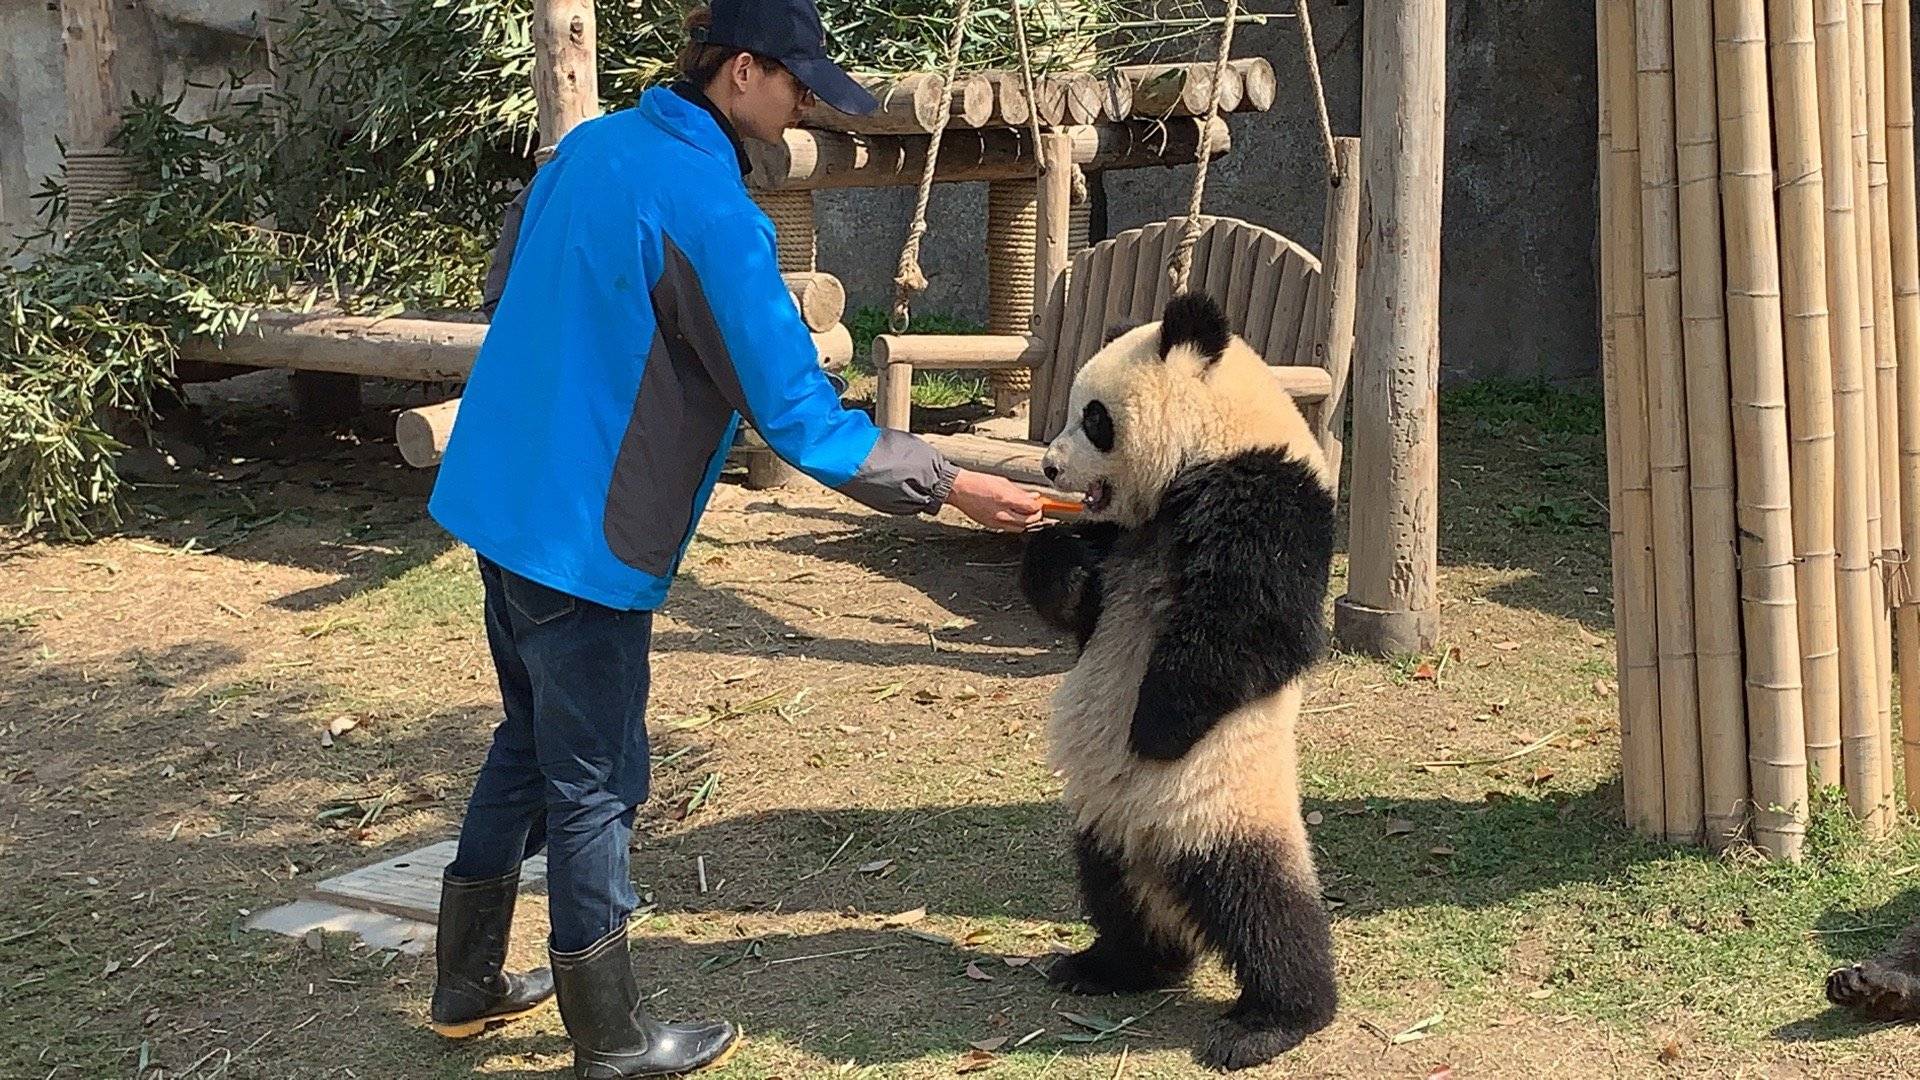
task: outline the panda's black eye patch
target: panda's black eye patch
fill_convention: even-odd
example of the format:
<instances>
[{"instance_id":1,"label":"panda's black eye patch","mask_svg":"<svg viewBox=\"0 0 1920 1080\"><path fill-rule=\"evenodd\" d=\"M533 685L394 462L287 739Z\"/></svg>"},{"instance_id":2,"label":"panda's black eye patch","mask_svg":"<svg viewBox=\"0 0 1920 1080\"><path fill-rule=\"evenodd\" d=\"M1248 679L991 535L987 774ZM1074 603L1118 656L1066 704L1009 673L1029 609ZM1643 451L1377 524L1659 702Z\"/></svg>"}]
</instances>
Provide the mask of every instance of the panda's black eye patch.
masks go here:
<instances>
[{"instance_id":1,"label":"panda's black eye patch","mask_svg":"<svg viewBox=\"0 0 1920 1080\"><path fill-rule=\"evenodd\" d=\"M1113 450L1115 438L1114 426L1110 413L1102 402L1096 400L1088 403L1083 410L1082 427L1090 443L1100 452L1109 453Z\"/></svg>"}]
</instances>

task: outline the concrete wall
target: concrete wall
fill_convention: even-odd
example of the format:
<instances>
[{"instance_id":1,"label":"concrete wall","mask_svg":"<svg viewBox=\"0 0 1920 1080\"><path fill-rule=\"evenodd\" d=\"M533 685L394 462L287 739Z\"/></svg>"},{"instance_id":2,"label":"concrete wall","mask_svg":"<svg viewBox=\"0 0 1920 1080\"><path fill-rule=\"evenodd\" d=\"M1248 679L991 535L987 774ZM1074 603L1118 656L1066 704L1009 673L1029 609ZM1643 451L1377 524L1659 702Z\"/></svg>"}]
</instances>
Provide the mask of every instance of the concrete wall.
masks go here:
<instances>
[{"instance_id":1,"label":"concrete wall","mask_svg":"<svg viewBox=\"0 0 1920 1080\"><path fill-rule=\"evenodd\" d=\"M1443 368L1447 376L1517 375L1580 376L1595 370L1594 36L1591 6L1507 0L1451 0L1448 25L1449 87L1442 300ZM1269 225L1317 250L1324 194L1322 154L1299 33L1291 21L1236 32L1236 54L1269 56L1280 78L1279 100L1270 114L1234 118L1234 151L1210 170L1207 208ZM29 195L58 163L53 139L66 127L57 16L43 0L0 0L0 232L30 217ZM257 12L271 0L125 0L124 76L145 92L182 93L190 79L217 82L225 66L242 63L254 40ZM822 265L848 282L851 304L890 305L892 276L911 207L911 191L826 193L821 197ZM922 262L931 282L916 309L985 317L984 185L937 186ZM1339 134L1358 134L1362 5L1316 0L1312 10L1334 128ZM1185 212L1192 169L1111 174L1107 179L1110 227L1115 230ZM189 108L204 108L205 95L188 90Z\"/></svg>"}]
</instances>

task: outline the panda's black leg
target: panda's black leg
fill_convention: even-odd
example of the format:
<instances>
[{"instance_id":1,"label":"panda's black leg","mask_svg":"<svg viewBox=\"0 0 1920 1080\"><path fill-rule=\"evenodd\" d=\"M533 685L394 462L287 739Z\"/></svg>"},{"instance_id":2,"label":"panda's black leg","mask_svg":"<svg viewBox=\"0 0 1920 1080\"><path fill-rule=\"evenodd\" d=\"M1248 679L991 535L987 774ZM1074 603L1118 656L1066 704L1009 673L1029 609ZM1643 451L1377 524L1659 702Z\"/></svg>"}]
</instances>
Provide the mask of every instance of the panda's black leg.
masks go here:
<instances>
[{"instance_id":1,"label":"panda's black leg","mask_svg":"<svg viewBox=\"0 0 1920 1080\"><path fill-rule=\"evenodd\" d=\"M1173 875L1175 885L1210 946L1221 952L1241 984L1241 995L1198 1055L1205 1065L1224 1070L1246 1068L1276 1058L1331 1022L1338 1005L1329 923L1304 849L1276 837L1237 841L1181 859Z\"/></svg>"},{"instance_id":2,"label":"panda's black leg","mask_svg":"<svg viewBox=\"0 0 1920 1080\"><path fill-rule=\"evenodd\" d=\"M1889 949L1867 960L1833 971L1828 977L1825 989L1828 1000L1838 1006L1855 1011L1872 1020L1887 1021L1920 1020L1920 920L1905 930Z\"/></svg>"},{"instance_id":3,"label":"panda's black leg","mask_svg":"<svg viewBox=\"0 0 1920 1080\"><path fill-rule=\"evenodd\" d=\"M1085 950L1060 958L1048 972L1048 979L1057 986L1080 994L1103 994L1142 992L1180 984L1190 972L1195 960L1188 948L1153 926L1123 862L1102 847L1089 833L1081 832L1076 843L1080 886L1088 920L1096 931L1096 941Z\"/></svg>"}]
</instances>

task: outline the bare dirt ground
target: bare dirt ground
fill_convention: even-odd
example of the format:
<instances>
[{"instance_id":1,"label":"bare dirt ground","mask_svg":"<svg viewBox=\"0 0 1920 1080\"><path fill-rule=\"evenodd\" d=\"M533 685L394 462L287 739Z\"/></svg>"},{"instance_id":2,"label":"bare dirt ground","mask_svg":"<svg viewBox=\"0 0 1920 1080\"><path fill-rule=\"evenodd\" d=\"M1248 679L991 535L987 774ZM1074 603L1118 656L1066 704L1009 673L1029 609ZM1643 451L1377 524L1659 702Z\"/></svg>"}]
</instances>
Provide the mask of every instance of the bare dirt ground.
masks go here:
<instances>
[{"instance_id":1,"label":"bare dirt ground","mask_svg":"<svg viewBox=\"0 0 1920 1080\"><path fill-rule=\"evenodd\" d=\"M498 711L471 559L423 516L430 476L402 468L376 414L359 435L298 435L284 413L255 399L212 409L221 458L141 491L127 529L89 545L17 545L0 564L0 1074L9 1077L414 1077L566 1075L567 1047L553 1012L464 1044L445 1044L423 1028L431 962L332 937L313 944L240 928L249 914L300 895L316 879L450 836ZM1066 832L1043 756L1046 697L1072 657L1020 605L1011 577L1019 543L958 522L883 519L804 482L779 493L722 485L656 631L653 788L633 860L648 907L633 922L642 979L664 1015L724 1013L745 1025L749 1042L719 1076L1197 1077L1190 1053L1233 989L1216 969L1179 995L1085 1001L1051 992L1041 975L1052 951L1082 944ZM1588 400L1517 390L1449 401L1443 500L1446 648L1391 664L1334 655L1318 675L1302 731L1305 783L1346 995L1340 1020L1260 1076L1335 1077L1910 1075L1920 1070L1920 1032L1832 1016L1819 996L1824 970L1886 941L1920 906L1905 875L1920 865L1912 833L1871 844L1824 816L1807 866L1782 868L1638 841L1620 823L1598 431ZM519 914L516 958L543 963L544 914L537 896Z\"/></svg>"}]
</instances>

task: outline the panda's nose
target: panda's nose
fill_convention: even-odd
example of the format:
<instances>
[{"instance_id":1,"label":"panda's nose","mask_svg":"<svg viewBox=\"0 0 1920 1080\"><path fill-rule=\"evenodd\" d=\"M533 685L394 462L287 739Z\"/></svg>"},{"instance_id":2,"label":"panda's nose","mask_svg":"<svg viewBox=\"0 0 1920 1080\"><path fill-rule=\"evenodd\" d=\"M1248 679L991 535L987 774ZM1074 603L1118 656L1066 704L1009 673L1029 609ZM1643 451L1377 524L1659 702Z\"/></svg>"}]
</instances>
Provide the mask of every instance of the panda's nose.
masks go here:
<instances>
[{"instance_id":1,"label":"panda's nose","mask_svg":"<svg viewBox=\"0 0 1920 1080\"><path fill-rule=\"evenodd\" d=\"M1060 471L1056 465L1049 463L1043 465L1043 473L1049 481L1056 480Z\"/></svg>"}]
</instances>

